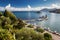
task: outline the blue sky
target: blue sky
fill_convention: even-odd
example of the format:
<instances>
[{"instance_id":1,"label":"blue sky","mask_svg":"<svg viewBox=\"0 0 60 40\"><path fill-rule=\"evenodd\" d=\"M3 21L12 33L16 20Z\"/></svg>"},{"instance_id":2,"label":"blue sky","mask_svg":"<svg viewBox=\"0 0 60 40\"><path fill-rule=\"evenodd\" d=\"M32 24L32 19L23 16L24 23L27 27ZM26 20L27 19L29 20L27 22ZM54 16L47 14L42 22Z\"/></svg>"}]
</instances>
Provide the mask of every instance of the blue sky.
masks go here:
<instances>
[{"instance_id":1,"label":"blue sky","mask_svg":"<svg viewBox=\"0 0 60 40\"><path fill-rule=\"evenodd\" d=\"M0 6L1 6L5 7L6 5L11 4L11 6L16 7L27 7L25 6L30 5L32 7L44 6L48 6L52 4L59 4L60 0L0 0Z\"/></svg>"},{"instance_id":2,"label":"blue sky","mask_svg":"<svg viewBox=\"0 0 60 40\"><path fill-rule=\"evenodd\" d=\"M60 0L0 0L0 10L2 10L2 11L6 9L8 10L15 11L36 11L41 10L45 8L50 8L48 9L55 8L59 8L60 10Z\"/></svg>"}]
</instances>

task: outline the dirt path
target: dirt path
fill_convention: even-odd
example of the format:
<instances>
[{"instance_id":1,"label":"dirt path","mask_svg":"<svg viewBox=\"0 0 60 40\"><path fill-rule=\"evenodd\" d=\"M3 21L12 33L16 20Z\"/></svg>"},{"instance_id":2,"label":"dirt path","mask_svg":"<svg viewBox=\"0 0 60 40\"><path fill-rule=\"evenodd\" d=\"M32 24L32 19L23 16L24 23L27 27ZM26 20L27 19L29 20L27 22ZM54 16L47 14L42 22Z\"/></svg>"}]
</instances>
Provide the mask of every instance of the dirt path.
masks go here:
<instances>
[{"instance_id":1,"label":"dirt path","mask_svg":"<svg viewBox=\"0 0 60 40\"><path fill-rule=\"evenodd\" d=\"M53 34L49 32L46 31L43 33L47 33L46 32L52 35L53 40L60 40L60 36L59 36L55 34Z\"/></svg>"},{"instance_id":2,"label":"dirt path","mask_svg":"<svg viewBox=\"0 0 60 40\"><path fill-rule=\"evenodd\" d=\"M50 33L52 36L53 40L60 40L60 36Z\"/></svg>"}]
</instances>

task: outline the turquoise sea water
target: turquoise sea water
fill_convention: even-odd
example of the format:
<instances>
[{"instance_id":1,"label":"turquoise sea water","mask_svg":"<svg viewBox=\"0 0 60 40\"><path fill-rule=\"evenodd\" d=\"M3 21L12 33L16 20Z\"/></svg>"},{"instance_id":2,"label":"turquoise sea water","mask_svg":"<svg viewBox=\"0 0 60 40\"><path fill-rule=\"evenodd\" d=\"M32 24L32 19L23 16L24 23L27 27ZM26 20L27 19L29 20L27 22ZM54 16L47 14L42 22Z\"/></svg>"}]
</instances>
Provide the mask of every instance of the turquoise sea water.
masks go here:
<instances>
[{"instance_id":1,"label":"turquoise sea water","mask_svg":"<svg viewBox=\"0 0 60 40\"><path fill-rule=\"evenodd\" d=\"M43 12L39 13L33 12L21 11L23 12L19 11L15 11L17 12L13 12L17 17L18 18L23 19L21 20L26 20L37 19L42 16L47 15L48 16L48 20L40 21L35 21L30 23L36 23L36 24L41 26L44 27L49 28L53 31L58 31L56 32L60 33L60 14L52 13L47 12Z\"/></svg>"}]
</instances>

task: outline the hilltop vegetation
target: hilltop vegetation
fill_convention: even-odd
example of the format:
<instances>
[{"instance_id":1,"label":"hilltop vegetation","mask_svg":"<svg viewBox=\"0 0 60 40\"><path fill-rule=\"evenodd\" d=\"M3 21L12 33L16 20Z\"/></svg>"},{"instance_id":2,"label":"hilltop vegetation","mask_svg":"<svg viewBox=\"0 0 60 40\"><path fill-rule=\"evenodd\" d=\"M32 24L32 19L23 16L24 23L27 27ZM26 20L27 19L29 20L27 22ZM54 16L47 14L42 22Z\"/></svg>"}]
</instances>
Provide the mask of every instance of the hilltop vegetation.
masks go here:
<instances>
[{"instance_id":1,"label":"hilltop vegetation","mask_svg":"<svg viewBox=\"0 0 60 40\"><path fill-rule=\"evenodd\" d=\"M27 24L20 19L17 18L12 12L5 10L5 12L4 13L0 12L0 40L52 40L52 39L51 35L47 33L43 34L44 30L40 28L36 28L35 30L33 25L30 25L26 26Z\"/></svg>"}]
</instances>

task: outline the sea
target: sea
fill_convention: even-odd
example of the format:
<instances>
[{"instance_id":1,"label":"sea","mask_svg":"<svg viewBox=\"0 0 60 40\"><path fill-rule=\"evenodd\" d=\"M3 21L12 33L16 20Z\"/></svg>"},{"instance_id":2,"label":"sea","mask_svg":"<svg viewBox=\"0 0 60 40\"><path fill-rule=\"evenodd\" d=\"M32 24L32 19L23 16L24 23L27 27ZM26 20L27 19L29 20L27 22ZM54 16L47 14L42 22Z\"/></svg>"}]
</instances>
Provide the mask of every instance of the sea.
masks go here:
<instances>
[{"instance_id":1,"label":"sea","mask_svg":"<svg viewBox=\"0 0 60 40\"><path fill-rule=\"evenodd\" d=\"M29 22L33 24L36 23L36 25L42 26L43 27L48 28L52 31L56 31L56 32L60 33L60 14L47 12L45 12L47 11L38 13L34 11L14 11L13 14L15 14L17 18L19 18L23 20L30 20L35 19L36 21L31 22L31 21ZM47 15L48 19L49 20L38 21L36 20L43 16L44 16Z\"/></svg>"}]
</instances>

